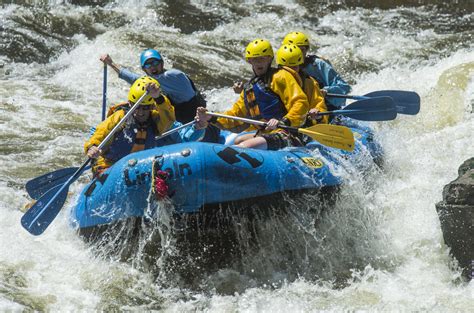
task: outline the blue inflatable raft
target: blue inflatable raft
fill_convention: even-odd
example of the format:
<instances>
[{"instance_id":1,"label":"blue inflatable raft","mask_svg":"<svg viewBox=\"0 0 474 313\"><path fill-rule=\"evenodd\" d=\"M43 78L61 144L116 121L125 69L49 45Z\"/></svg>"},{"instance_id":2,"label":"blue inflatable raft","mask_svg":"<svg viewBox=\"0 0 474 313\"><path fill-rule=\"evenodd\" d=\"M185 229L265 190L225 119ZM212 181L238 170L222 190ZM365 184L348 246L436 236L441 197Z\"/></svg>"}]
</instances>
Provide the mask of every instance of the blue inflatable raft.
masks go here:
<instances>
[{"instance_id":1,"label":"blue inflatable raft","mask_svg":"<svg viewBox=\"0 0 474 313\"><path fill-rule=\"evenodd\" d=\"M314 141L303 147L294 147L276 151L270 151L238 148L227 144L217 144L198 142L184 143L151 149L131 154L117 162L100 177L92 180L82 191L72 212L72 223L81 230L109 225L132 218L140 218L146 216L150 205L150 201L154 201L154 181L158 170L167 171L169 175L167 182L171 201L177 214L185 215L198 213L209 207L242 200L263 199L270 199L276 195L288 192L306 192L340 185L343 181L336 173L343 160L351 160L355 163L360 162L359 156L364 155L367 162L381 158L382 152L380 146L374 141L371 129L354 123L350 127L354 133L356 144L355 151L349 152L323 146Z\"/></svg>"}]
</instances>

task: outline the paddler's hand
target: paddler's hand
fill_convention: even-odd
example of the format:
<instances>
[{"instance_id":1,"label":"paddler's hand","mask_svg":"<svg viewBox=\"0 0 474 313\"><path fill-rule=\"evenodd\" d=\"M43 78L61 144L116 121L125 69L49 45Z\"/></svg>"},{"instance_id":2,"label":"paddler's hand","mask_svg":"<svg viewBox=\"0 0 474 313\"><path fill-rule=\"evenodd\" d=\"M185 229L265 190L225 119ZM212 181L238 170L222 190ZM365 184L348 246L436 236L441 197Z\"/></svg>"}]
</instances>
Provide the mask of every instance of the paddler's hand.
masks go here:
<instances>
[{"instance_id":1,"label":"paddler's hand","mask_svg":"<svg viewBox=\"0 0 474 313\"><path fill-rule=\"evenodd\" d=\"M312 109L308 112L309 117L314 120L317 120L318 121L322 119L322 116L320 115L319 114L320 111L317 109L314 108Z\"/></svg>"},{"instance_id":2,"label":"paddler's hand","mask_svg":"<svg viewBox=\"0 0 474 313\"><path fill-rule=\"evenodd\" d=\"M326 97L327 93L327 90L325 89L320 89L321 93L323 97Z\"/></svg>"},{"instance_id":3,"label":"paddler's hand","mask_svg":"<svg viewBox=\"0 0 474 313\"><path fill-rule=\"evenodd\" d=\"M234 93L239 94L242 92L243 88L243 83L242 81L238 81L233 84L233 89Z\"/></svg>"},{"instance_id":4,"label":"paddler's hand","mask_svg":"<svg viewBox=\"0 0 474 313\"><path fill-rule=\"evenodd\" d=\"M200 120L203 120L207 122L213 117L211 115L207 114L207 109L203 107L198 107L197 110L197 116L200 116Z\"/></svg>"},{"instance_id":5,"label":"paddler's hand","mask_svg":"<svg viewBox=\"0 0 474 313\"><path fill-rule=\"evenodd\" d=\"M208 116L207 111L205 108L201 107L199 107L196 112L196 115L194 119L196 120L195 128L198 129L203 129L207 127L208 125L208 121L211 117L212 116Z\"/></svg>"},{"instance_id":6,"label":"paddler's hand","mask_svg":"<svg viewBox=\"0 0 474 313\"><path fill-rule=\"evenodd\" d=\"M100 61L101 61L106 64L110 66L111 64L112 66L113 61L109 54L104 54L100 56Z\"/></svg>"},{"instance_id":7,"label":"paddler's hand","mask_svg":"<svg viewBox=\"0 0 474 313\"><path fill-rule=\"evenodd\" d=\"M276 119L273 118L271 119L266 123L267 125L265 129L268 130L273 130L277 128L277 127L280 123L280 121Z\"/></svg>"},{"instance_id":8,"label":"paddler's hand","mask_svg":"<svg viewBox=\"0 0 474 313\"><path fill-rule=\"evenodd\" d=\"M149 83L147 86L147 90L152 98L158 98L160 95L160 87L155 83Z\"/></svg>"},{"instance_id":9,"label":"paddler's hand","mask_svg":"<svg viewBox=\"0 0 474 313\"><path fill-rule=\"evenodd\" d=\"M104 54L100 56L100 61L101 61L105 64L109 65L113 70L119 74L121 69L121 66L117 64L115 64L109 54Z\"/></svg>"},{"instance_id":10,"label":"paddler's hand","mask_svg":"<svg viewBox=\"0 0 474 313\"><path fill-rule=\"evenodd\" d=\"M98 158L101 152L98 148L97 146L92 146L88 149L87 154L87 156L90 158Z\"/></svg>"}]
</instances>

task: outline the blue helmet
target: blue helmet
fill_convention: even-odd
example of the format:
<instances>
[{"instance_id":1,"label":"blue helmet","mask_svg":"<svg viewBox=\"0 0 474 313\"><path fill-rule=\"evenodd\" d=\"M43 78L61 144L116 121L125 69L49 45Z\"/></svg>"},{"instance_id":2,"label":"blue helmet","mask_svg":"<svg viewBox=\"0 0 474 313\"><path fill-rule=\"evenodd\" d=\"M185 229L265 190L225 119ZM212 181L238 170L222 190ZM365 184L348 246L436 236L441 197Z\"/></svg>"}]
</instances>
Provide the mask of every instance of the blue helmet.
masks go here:
<instances>
[{"instance_id":1,"label":"blue helmet","mask_svg":"<svg viewBox=\"0 0 474 313\"><path fill-rule=\"evenodd\" d=\"M156 59L160 61L162 61L162 58L160 54L157 50L152 49L148 49L144 51L143 51L140 56L140 62L142 69L145 64L147 60L152 59Z\"/></svg>"}]
</instances>

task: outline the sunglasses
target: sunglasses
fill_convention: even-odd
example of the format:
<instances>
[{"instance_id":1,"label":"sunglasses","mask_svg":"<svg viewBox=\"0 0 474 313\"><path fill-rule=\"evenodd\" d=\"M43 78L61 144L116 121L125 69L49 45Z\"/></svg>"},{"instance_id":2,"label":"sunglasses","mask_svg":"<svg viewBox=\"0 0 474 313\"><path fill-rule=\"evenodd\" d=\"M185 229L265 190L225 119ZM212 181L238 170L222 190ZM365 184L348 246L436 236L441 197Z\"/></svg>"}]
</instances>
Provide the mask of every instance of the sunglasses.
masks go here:
<instances>
[{"instance_id":1,"label":"sunglasses","mask_svg":"<svg viewBox=\"0 0 474 313\"><path fill-rule=\"evenodd\" d=\"M161 61L154 59L156 60L154 60L150 62L145 63L143 67L143 68L148 69L153 66L153 67L158 66L161 62Z\"/></svg>"}]
</instances>

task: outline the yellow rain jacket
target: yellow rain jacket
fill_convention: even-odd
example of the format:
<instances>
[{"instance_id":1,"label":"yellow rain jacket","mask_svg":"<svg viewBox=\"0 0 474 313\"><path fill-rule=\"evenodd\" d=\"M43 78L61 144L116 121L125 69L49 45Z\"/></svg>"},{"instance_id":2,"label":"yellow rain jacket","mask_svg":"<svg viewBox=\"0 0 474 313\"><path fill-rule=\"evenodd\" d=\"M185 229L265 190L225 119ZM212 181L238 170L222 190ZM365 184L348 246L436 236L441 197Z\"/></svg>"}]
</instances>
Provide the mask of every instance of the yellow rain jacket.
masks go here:
<instances>
[{"instance_id":1,"label":"yellow rain jacket","mask_svg":"<svg viewBox=\"0 0 474 313\"><path fill-rule=\"evenodd\" d=\"M314 108L319 110L321 112L328 112L324 97L321 92L319 85L316 80L312 77L303 73L303 76L299 73L288 67L284 66L282 68L291 73L302 87L308 99L309 105L308 111ZM329 116L325 115L318 121L308 118L309 125L314 125L318 123L329 123ZM304 79L302 82L302 78Z\"/></svg>"},{"instance_id":2,"label":"yellow rain jacket","mask_svg":"<svg viewBox=\"0 0 474 313\"><path fill-rule=\"evenodd\" d=\"M133 118L123 124L121 129L114 134L114 138L110 139L107 145L102 149L103 153L93 162L93 173L100 169L106 169L122 157L132 152L143 150L155 144L154 137L172 128L175 121L174 109L167 97L163 96L163 101L159 104L155 104L150 117L153 122L145 128L140 129L136 131L137 127ZM91 146L99 146L100 144L112 130L123 118L126 114L128 108L126 103L113 106L117 109L106 119L98 125L94 133L84 145L84 151L87 152Z\"/></svg>"},{"instance_id":3,"label":"yellow rain jacket","mask_svg":"<svg viewBox=\"0 0 474 313\"><path fill-rule=\"evenodd\" d=\"M283 112L281 120L290 126L299 127L304 123L306 115L309 106L308 99L299 84L289 72L281 69L270 68L266 75L263 79L270 89L267 91L272 93L279 98L282 104L281 112ZM263 121L267 121L271 118L262 118L261 110L259 100L253 92L249 92L255 85L251 86L255 78L246 84L238 100L234 104L232 108L223 114L239 117L250 118L257 118ZM224 118L217 118L215 125L220 128L227 129L233 132L241 132L247 130L254 130L259 128L242 122ZM258 105L249 106L248 103L253 101ZM279 128L270 132L281 131ZM262 130L263 132L267 133L271 131ZM272 117L279 119L277 115Z\"/></svg>"}]
</instances>

